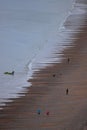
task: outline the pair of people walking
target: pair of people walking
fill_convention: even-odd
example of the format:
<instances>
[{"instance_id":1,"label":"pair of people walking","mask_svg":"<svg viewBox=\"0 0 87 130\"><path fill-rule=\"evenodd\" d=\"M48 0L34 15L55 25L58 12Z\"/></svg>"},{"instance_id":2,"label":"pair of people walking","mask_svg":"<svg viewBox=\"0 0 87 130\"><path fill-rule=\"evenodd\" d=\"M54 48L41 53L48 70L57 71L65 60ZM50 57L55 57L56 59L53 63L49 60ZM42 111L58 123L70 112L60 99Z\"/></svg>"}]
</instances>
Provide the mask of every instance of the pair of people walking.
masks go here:
<instances>
[{"instance_id":1,"label":"pair of people walking","mask_svg":"<svg viewBox=\"0 0 87 130\"><path fill-rule=\"evenodd\" d=\"M39 115L41 114L41 110L39 108L37 111L38 116ZM48 110L46 113L46 115L49 115L50 114Z\"/></svg>"}]
</instances>

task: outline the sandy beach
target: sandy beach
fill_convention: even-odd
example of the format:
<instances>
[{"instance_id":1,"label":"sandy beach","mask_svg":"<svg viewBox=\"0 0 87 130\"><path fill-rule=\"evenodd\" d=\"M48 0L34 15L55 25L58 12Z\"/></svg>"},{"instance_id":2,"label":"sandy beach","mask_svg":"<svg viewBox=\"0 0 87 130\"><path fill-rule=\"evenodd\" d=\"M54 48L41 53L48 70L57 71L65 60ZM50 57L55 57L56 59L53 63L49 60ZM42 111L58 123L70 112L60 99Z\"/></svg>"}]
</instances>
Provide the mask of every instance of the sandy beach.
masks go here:
<instances>
[{"instance_id":1,"label":"sandy beach","mask_svg":"<svg viewBox=\"0 0 87 130\"><path fill-rule=\"evenodd\" d=\"M35 72L34 77L30 80L28 81L32 83L31 87L27 89L27 93L22 97L20 93L21 98L17 99L14 99L13 102L9 103L1 110L0 111L0 130L87 130L87 20L85 16L85 23L78 34L76 34L74 42L72 47L68 48L62 52L64 55L61 63L53 63L52 65L40 70ZM68 92L66 95L66 90L68 87ZM38 110L40 110L40 114L37 113ZM58 54L56 54L57 58Z\"/></svg>"}]
</instances>

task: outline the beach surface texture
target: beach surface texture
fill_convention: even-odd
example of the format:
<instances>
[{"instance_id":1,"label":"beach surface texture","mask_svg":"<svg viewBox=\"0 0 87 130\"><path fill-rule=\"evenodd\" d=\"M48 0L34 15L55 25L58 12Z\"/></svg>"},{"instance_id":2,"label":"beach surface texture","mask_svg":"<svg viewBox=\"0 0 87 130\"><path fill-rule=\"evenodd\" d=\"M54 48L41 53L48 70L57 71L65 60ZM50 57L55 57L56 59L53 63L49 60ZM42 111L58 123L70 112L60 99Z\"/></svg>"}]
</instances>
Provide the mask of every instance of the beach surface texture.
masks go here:
<instances>
[{"instance_id":1,"label":"beach surface texture","mask_svg":"<svg viewBox=\"0 0 87 130\"><path fill-rule=\"evenodd\" d=\"M53 63L52 65L40 70L41 71L36 71L32 79L28 81L32 83L31 87L27 89L27 93L25 93L25 96L21 96L21 98L16 99L12 102L7 104L1 111L0 109L0 130L87 130L87 15L85 15L85 19L84 24L78 32L74 37L75 39L72 45L73 46L66 49L62 52L64 54L61 63ZM80 0L81 4L83 2ZM86 1L82 1L86 3L87 5Z\"/></svg>"}]
</instances>

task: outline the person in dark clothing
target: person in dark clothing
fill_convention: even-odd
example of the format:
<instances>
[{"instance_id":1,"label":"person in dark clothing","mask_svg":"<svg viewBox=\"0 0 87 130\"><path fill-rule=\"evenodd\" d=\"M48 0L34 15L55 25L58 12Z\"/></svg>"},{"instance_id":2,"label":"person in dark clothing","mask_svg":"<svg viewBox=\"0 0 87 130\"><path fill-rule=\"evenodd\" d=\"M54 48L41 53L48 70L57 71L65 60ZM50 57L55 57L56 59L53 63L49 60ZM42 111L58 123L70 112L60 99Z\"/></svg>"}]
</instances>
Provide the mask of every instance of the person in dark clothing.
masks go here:
<instances>
[{"instance_id":1,"label":"person in dark clothing","mask_svg":"<svg viewBox=\"0 0 87 130\"><path fill-rule=\"evenodd\" d=\"M57 75L53 74L53 78L54 77Z\"/></svg>"},{"instance_id":2,"label":"person in dark clothing","mask_svg":"<svg viewBox=\"0 0 87 130\"><path fill-rule=\"evenodd\" d=\"M68 58L68 65L70 61L70 58Z\"/></svg>"},{"instance_id":3,"label":"person in dark clothing","mask_svg":"<svg viewBox=\"0 0 87 130\"><path fill-rule=\"evenodd\" d=\"M12 71L12 75L14 75L14 71Z\"/></svg>"},{"instance_id":4,"label":"person in dark clothing","mask_svg":"<svg viewBox=\"0 0 87 130\"><path fill-rule=\"evenodd\" d=\"M67 87L66 91L66 95L68 95L69 91Z\"/></svg>"},{"instance_id":5,"label":"person in dark clothing","mask_svg":"<svg viewBox=\"0 0 87 130\"><path fill-rule=\"evenodd\" d=\"M41 114L41 110L39 108L37 111L38 116L39 115Z\"/></svg>"},{"instance_id":6,"label":"person in dark clothing","mask_svg":"<svg viewBox=\"0 0 87 130\"><path fill-rule=\"evenodd\" d=\"M50 114L48 110L46 113L46 115L49 115Z\"/></svg>"}]
</instances>

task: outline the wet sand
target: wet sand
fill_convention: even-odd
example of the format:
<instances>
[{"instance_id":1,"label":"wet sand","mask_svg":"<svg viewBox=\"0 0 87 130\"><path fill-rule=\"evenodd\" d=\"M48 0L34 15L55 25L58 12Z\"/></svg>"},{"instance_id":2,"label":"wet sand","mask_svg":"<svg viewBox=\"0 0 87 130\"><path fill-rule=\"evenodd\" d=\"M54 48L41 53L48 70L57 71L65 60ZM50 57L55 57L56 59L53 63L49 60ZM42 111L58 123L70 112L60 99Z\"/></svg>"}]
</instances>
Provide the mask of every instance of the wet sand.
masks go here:
<instances>
[{"instance_id":1,"label":"wet sand","mask_svg":"<svg viewBox=\"0 0 87 130\"><path fill-rule=\"evenodd\" d=\"M72 47L63 51L63 59L61 63L54 63L50 66L43 69L37 72L35 72L33 79L29 80L29 82L32 82L32 87L28 88L26 93L25 96L18 99L16 99L11 103L7 103L3 110L0 110L0 130L87 130L87 23L85 20L85 24L81 31L77 35ZM41 110L40 114L36 113L39 108ZM68 93L66 96L66 90L68 88ZM70 61L68 61L68 58L70 58ZM47 116L47 112L49 112L48 114Z\"/></svg>"}]
</instances>

